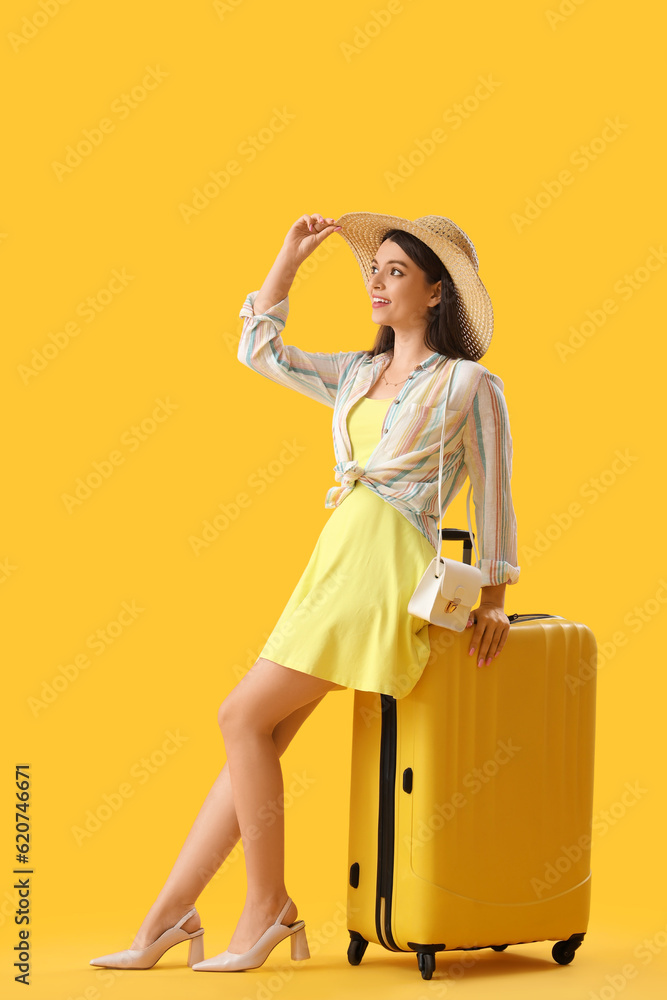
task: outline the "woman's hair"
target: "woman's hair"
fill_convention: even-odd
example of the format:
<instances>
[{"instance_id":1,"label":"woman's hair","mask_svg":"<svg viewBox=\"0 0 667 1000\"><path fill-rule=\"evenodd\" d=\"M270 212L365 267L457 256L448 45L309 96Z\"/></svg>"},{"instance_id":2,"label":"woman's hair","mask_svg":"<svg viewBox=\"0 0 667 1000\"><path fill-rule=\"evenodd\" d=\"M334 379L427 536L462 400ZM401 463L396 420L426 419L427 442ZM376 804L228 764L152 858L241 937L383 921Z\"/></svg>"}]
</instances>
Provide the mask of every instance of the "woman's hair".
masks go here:
<instances>
[{"instance_id":1,"label":"woman's hair","mask_svg":"<svg viewBox=\"0 0 667 1000\"><path fill-rule=\"evenodd\" d=\"M458 313L458 293L449 272L436 254L420 239L408 232L398 229L390 229L384 234L381 243L388 239L397 244L424 273L426 282L431 285L441 280L441 301L428 309L428 321L424 339L425 345L433 351L452 358L462 358L474 360L465 343ZM394 347L394 331L392 327L382 324L379 329L373 346L369 353L372 358Z\"/></svg>"}]
</instances>

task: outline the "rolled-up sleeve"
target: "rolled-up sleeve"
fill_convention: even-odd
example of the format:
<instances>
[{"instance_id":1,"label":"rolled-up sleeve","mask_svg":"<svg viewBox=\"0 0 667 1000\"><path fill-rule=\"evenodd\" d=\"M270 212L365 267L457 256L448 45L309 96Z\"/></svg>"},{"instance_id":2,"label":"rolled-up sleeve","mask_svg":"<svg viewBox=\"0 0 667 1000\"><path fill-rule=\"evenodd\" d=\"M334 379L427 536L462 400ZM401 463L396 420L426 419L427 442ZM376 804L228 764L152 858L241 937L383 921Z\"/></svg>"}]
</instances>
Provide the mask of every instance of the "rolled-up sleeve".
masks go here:
<instances>
[{"instance_id":1,"label":"rolled-up sleeve","mask_svg":"<svg viewBox=\"0 0 667 1000\"><path fill-rule=\"evenodd\" d=\"M463 432L464 460L472 485L478 545L483 586L518 582L520 568L517 564L517 523L511 494L512 446L508 412L501 379L486 371L481 378L466 420Z\"/></svg>"},{"instance_id":2,"label":"rolled-up sleeve","mask_svg":"<svg viewBox=\"0 0 667 1000\"><path fill-rule=\"evenodd\" d=\"M335 403L341 374L349 360L355 358L357 352L311 353L284 344L281 336L289 311L288 295L265 312L257 315L252 311L259 289L248 294L238 315L244 319L237 356L244 365L275 382L300 392L309 397L333 408Z\"/></svg>"}]
</instances>

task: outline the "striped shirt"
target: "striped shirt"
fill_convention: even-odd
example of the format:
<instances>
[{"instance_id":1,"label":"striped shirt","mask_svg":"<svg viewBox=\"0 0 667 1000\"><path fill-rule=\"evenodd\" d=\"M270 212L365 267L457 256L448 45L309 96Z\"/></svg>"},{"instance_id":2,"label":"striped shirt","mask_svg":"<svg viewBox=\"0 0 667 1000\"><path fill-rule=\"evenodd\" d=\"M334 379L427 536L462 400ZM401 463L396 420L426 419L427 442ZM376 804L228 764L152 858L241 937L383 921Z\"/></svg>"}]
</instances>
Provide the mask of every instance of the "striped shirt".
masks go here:
<instances>
[{"instance_id":1,"label":"striped shirt","mask_svg":"<svg viewBox=\"0 0 667 1000\"><path fill-rule=\"evenodd\" d=\"M259 290L248 294L238 316L244 318L237 358L246 366L273 381L333 408L334 475L340 485L327 490L325 508L337 507L359 481L395 507L424 535L436 551L440 551L439 525L449 505L470 476L483 586L517 582L521 568L517 564L517 527L511 492L512 442L502 380L478 362L459 360L449 391L443 453L442 484L442 510L438 512L438 471L445 391L455 360L435 352L412 371L387 409L380 440L363 468L351 458L352 448L346 418L352 406L372 388L392 359L390 351L373 356L367 351L312 353L284 344L281 336L289 311L288 295L263 314L255 315L252 308Z\"/></svg>"}]
</instances>

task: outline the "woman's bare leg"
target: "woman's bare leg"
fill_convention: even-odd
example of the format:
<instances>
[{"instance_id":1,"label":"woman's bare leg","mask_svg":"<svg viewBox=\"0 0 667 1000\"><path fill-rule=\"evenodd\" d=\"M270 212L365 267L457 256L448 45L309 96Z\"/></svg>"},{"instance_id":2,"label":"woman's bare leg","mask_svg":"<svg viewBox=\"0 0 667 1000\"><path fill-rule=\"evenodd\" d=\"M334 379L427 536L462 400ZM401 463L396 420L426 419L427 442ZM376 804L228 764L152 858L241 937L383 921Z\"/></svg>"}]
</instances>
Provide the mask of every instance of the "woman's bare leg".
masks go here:
<instances>
[{"instance_id":1,"label":"woman's bare leg","mask_svg":"<svg viewBox=\"0 0 667 1000\"><path fill-rule=\"evenodd\" d=\"M247 890L244 908L227 950L236 953L245 952L253 946L278 915L289 895L285 886L284 859L284 819L282 811L276 820L271 804L280 802L283 794L283 779L279 756L272 735L275 726L294 712L321 699L326 692L342 687L327 680L260 658L225 699L220 708L219 720L224 739L235 807L243 845L247 877ZM282 922L289 925L297 919L297 908L293 902Z\"/></svg>"},{"instance_id":2,"label":"woman's bare leg","mask_svg":"<svg viewBox=\"0 0 667 1000\"><path fill-rule=\"evenodd\" d=\"M130 947L135 948L145 947L195 905L197 898L241 838L235 809L228 767L226 762L213 784L197 815L171 871ZM305 720L325 695L321 695L299 708L274 726L273 737L278 754L283 753ZM194 914L183 926L189 932L201 926L199 914Z\"/></svg>"}]
</instances>

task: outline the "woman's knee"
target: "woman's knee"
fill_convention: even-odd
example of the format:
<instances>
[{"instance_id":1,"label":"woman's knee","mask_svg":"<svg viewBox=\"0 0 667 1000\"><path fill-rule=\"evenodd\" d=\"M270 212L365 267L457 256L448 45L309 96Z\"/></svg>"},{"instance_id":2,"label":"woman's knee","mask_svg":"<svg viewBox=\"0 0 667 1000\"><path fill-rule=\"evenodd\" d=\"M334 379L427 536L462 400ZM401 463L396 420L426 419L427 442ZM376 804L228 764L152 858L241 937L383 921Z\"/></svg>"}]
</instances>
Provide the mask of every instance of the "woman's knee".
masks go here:
<instances>
[{"instance_id":1,"label":"woman's knee","mask_svg":"<svg viewBox=\"0 0 667 1000\"><path fill-rule=\"evenodd\" d=\"M234 704L235 699L232 698L230 693L222 702L219 706L217 716L218 725L223 735L230 733L235 721L239 721L240 708Z\"/></svg>"},{"instance_id":2,"label":"woman's knee","mask_svg":"<svg viewBox=\"0 0 667 1000\"><path fill-rule=\"evenodd\" d=\"M278 725L291 717L292 721L287 726L298 728L300 723L322 699L328 690L345 690L344 686L335 684L285 667L272 661L260 658L223 700L218 710L218 723L221 730L231 736L237 731L244 735L249 732L273 734Z\"/></svg>"},{"instance_id":3,"label":"woman's knee","mask_svg":"<svg viewBox=\"0 0 667 1000\"><path fill-rule=\"evenodd\" d=\"M219 705L217 713L217 719L218 725L222 732L225 721L225 717L226 709L225 700Z\"/></svg>"},{"instance_id":4,"label":"woman's knee","mask_svg":"<svg viewBox=\"0 0 667 1000\"><path fill-rule=\"evenodd\" d=\"M217 715L219 728L225 737L233 737L236 733L247 734L251 732L258 733L271 733L273 726L268 723L264 725L257 710L257 706L253 706L251 698L246 698L243 693L235 689L227 695L219 706Z\"/></svg>"}]
</instances>

